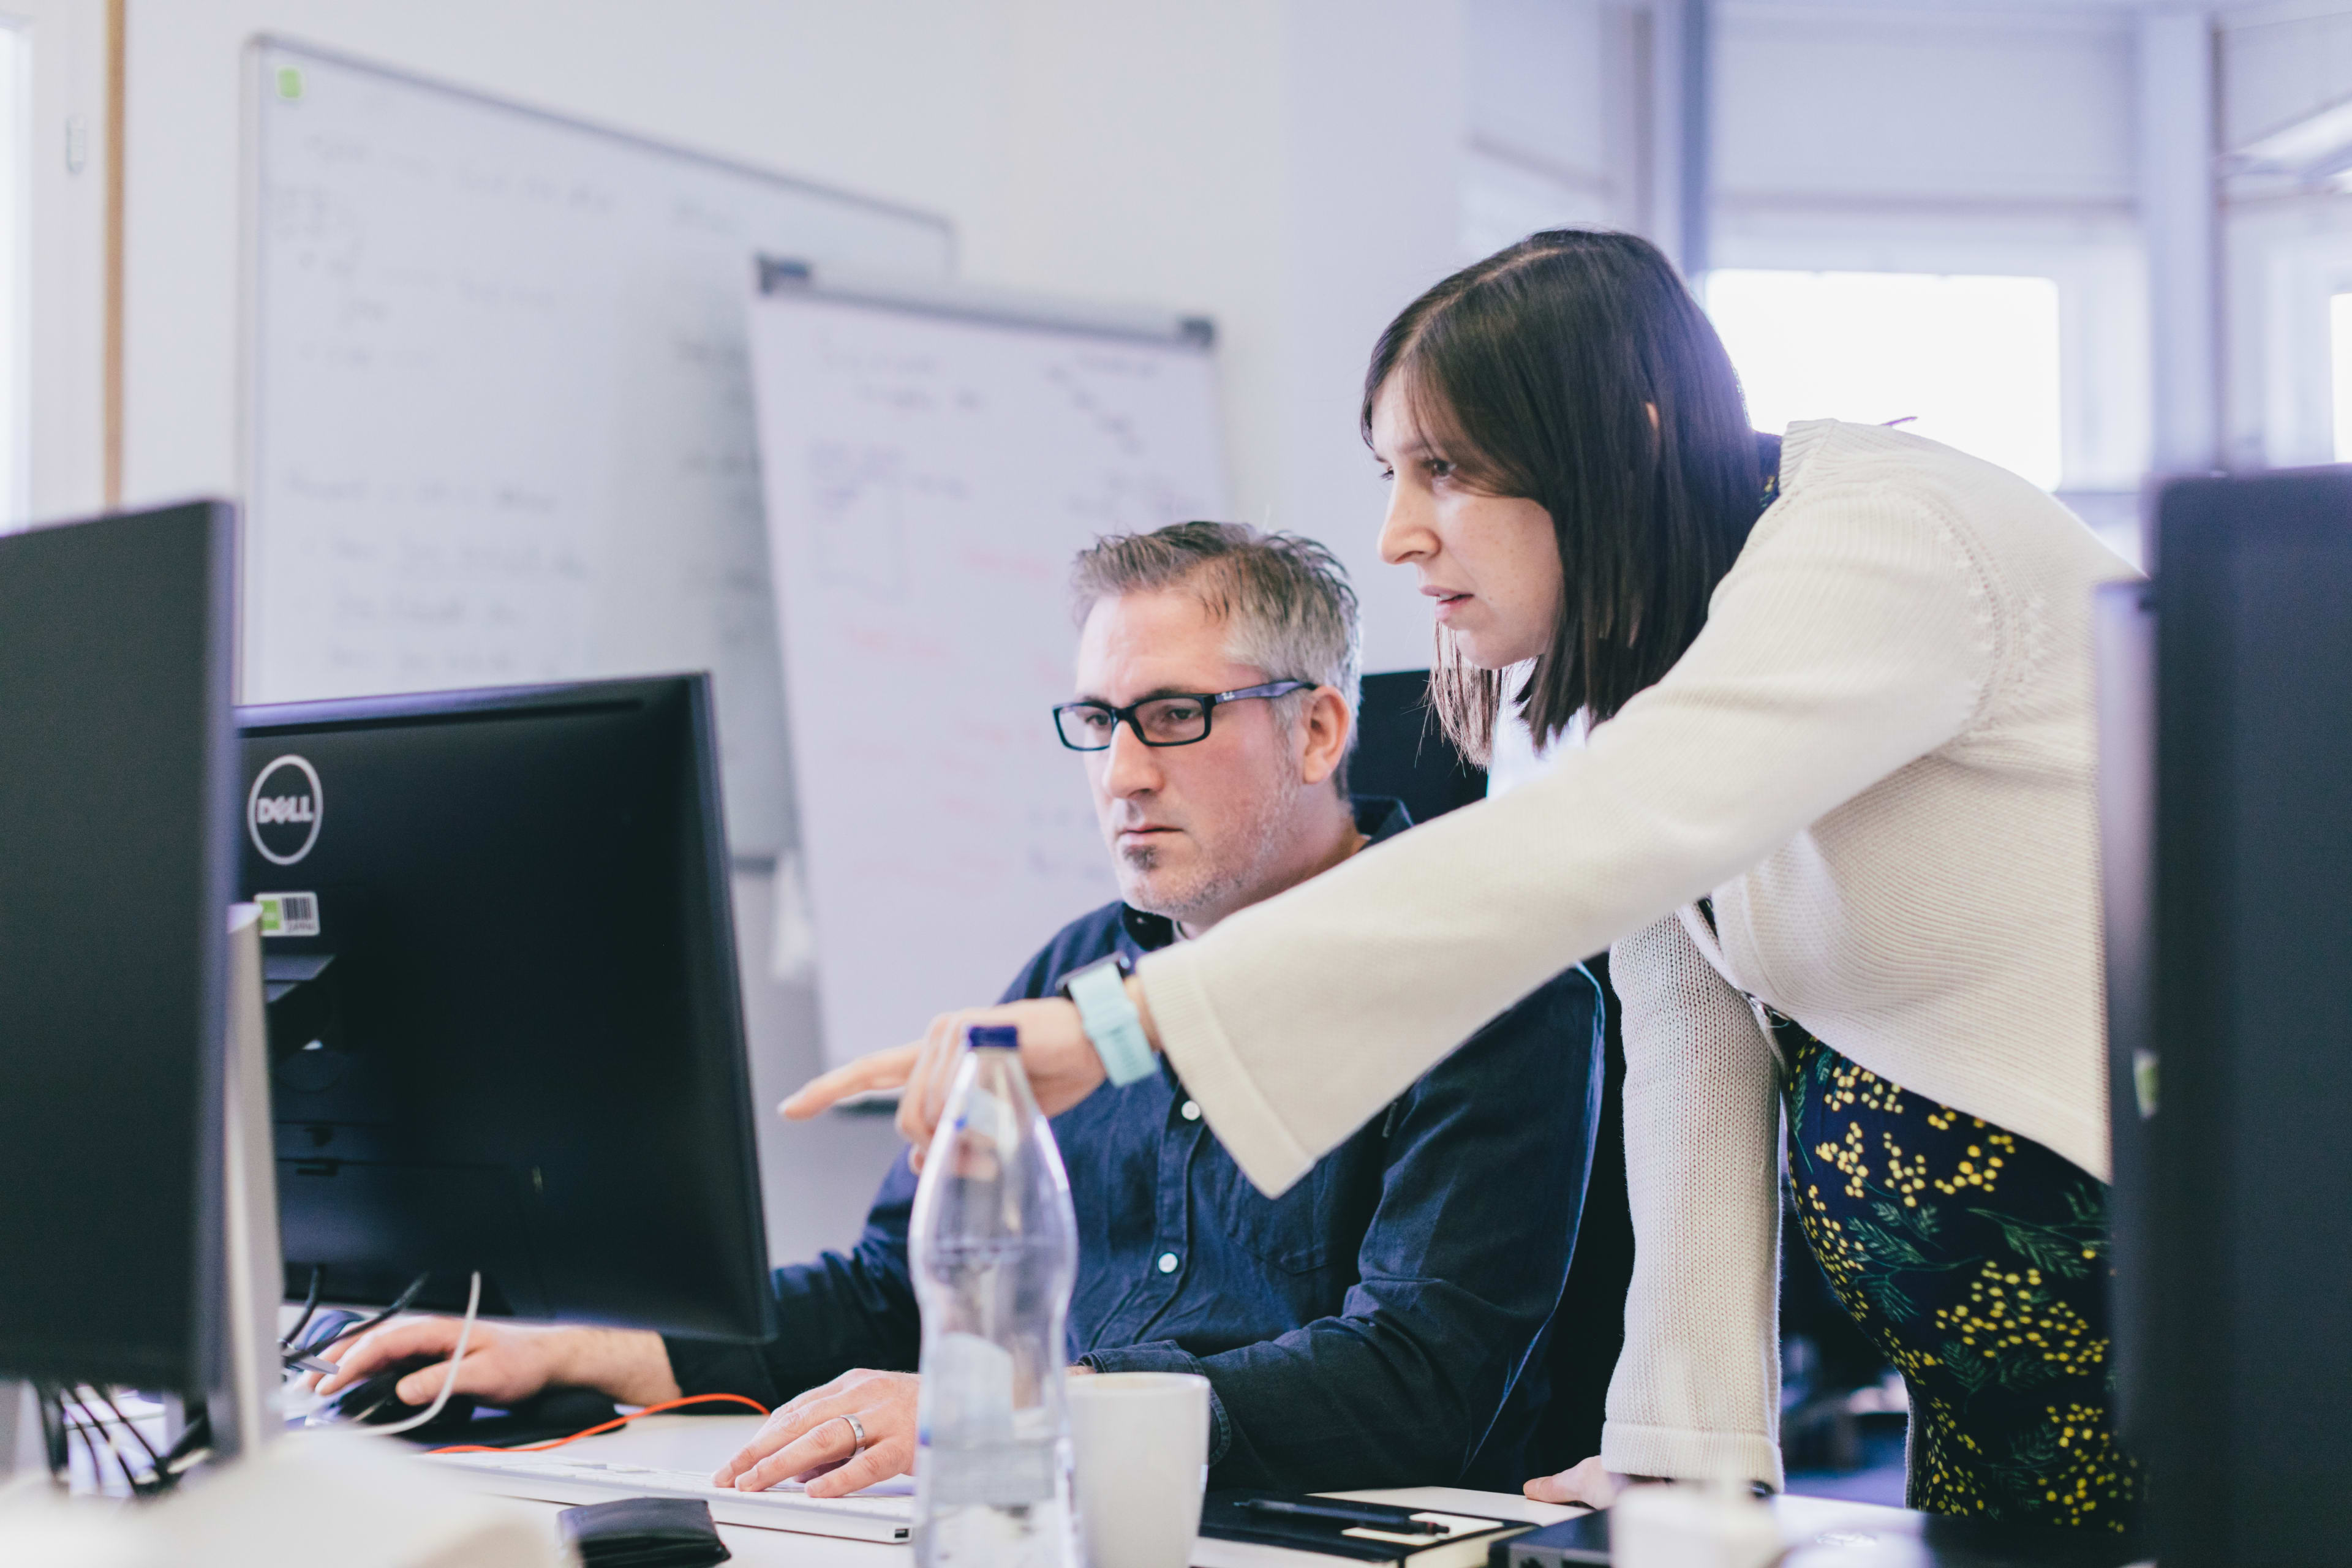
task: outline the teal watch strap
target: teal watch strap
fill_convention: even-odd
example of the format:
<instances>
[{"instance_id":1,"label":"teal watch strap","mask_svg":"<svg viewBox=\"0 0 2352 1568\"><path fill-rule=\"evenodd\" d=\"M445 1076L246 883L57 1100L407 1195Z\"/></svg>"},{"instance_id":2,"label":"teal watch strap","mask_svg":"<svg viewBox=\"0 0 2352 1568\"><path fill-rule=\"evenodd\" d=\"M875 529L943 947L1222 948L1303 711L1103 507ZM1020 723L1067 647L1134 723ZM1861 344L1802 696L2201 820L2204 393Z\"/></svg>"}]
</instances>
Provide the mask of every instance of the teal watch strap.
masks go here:
<instances>
[{"instance_id":1,"label":"teal watch strap","mask_svg":"<svg viewBox=\"0 0 2352 1568\"><path fill-rule=\"evenodd\" d=\"M1077 1007L1084 1030L1098 1054L1112 1085L1121 1087L1152 1075L1157 1069L1138 1011L1126 991L1123 965L1115 954L1071 973L1063 984L1062 991Z\"/></svg>"}]
</instances>

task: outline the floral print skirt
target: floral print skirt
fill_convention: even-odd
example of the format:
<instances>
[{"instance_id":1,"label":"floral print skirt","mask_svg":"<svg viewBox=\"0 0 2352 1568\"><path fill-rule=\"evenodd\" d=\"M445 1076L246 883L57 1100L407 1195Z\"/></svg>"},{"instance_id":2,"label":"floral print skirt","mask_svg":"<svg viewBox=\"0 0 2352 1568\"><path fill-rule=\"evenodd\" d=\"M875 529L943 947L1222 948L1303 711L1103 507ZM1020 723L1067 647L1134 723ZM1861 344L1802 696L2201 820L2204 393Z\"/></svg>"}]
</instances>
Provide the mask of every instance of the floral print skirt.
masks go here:
<instances>
[{"instance_id":1,"label":"floral print skirt","mask_svg":"<svg viewBox=\"0 0 2352 1568\"><path fill-rule=\"evenodd\" d=\"M1914 1509L1999 1521L2125 1530L2135 1524L2142 1476L2116 1442L2108 1295L2110 1270L2105 1185L2046 1147L1902 1089L1828 1047L1790 1020L1770 1018L1782 1058L1789 1131L1789 1175L1801 1228L1834 1292L1868 1338L1903 1374L1911 1401L1907 1500Z\"/></svg>"}]
</instances>

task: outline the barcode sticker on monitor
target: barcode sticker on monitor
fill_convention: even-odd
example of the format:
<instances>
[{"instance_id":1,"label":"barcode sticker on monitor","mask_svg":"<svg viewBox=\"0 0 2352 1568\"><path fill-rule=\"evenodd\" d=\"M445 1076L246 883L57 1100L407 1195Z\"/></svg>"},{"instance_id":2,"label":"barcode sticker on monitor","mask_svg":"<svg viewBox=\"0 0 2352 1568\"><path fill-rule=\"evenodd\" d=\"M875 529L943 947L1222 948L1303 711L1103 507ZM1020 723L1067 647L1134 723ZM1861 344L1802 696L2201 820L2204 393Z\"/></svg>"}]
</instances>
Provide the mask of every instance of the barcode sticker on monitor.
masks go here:
<instances>
[{"instance_id":1,"label":"barcode sticker on monitor","mask_svg":"<svg viewBox=\"0 0 2352 1568\"><path fill-rule=\"evenodd\" d=\"M310 892L272 892L256 894L254 901L261 908L261 932L264 937L312 937L321 933L318 895Z\"/></svg>"}]
</instances>

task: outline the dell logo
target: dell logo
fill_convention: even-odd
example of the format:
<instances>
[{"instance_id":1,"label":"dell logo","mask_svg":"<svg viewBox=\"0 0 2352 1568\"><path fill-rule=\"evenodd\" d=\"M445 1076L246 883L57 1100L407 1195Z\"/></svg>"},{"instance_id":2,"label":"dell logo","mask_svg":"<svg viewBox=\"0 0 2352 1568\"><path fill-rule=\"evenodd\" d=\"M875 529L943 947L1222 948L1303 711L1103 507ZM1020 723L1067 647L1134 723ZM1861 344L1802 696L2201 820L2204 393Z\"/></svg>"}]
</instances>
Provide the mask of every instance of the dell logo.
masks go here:
<instances>
[{"instance_id":1,"label":"dell logo","mask_svg":"<svg viewBox=\"0 0 2352 1568\"><path fill-rule=\"evenodd\" d=\"M301 860L315 845L323 814L323 794L317 773L305 758L289 753L271 762L257 776L249 792L247 814L249 836L257 850L274 865L288 866Z\"/></svg>"}]
</instances>

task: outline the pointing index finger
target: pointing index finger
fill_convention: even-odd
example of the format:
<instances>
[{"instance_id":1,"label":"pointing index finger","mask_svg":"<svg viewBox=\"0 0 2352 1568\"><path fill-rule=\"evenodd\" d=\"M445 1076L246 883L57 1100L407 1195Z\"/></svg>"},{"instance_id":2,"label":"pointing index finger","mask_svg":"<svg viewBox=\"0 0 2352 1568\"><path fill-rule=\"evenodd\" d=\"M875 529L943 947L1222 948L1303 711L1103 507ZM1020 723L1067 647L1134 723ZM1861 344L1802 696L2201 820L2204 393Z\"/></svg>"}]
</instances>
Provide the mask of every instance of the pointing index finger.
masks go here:
<instances>
[{"instance_id":1,"label":"pointing index finger","mask_svg":"<svg viewBox=\"0 0 2352 1568\"><path fill-rule=\"evenodd\" d=\"M919 1047L908 1046L870 1054L813 1079L780 1105L781 1113L790 1120L806 1120L856 1094L901 1087L906 1083Z\"/></svg>"}]
</instances>

